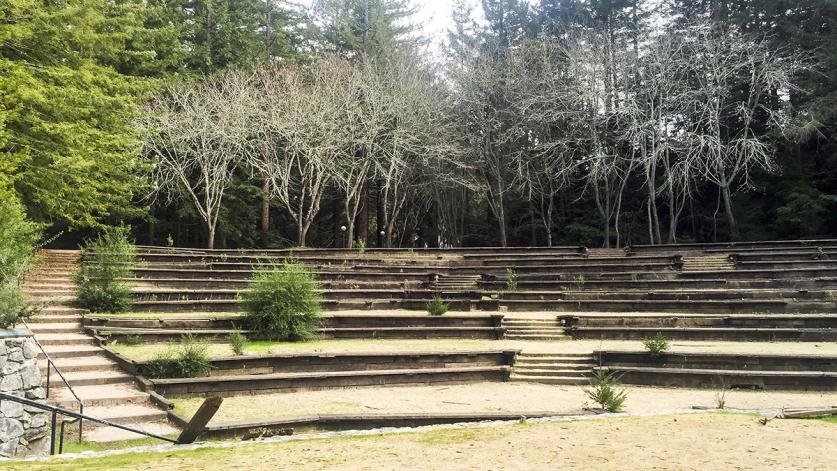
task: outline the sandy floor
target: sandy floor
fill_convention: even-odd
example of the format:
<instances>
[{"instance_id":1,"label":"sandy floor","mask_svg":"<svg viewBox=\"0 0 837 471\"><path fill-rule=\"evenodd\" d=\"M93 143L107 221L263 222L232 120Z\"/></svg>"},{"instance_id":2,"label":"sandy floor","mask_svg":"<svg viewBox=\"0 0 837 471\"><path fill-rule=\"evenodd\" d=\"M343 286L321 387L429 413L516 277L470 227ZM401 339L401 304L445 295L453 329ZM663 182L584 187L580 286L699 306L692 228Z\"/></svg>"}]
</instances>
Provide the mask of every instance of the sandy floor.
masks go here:
<instances>
[{"instance_id":1,"label":"sandy floor","mask_svg":"<svg viewBox=\"0 0 837 471\"><path fill-rule=\"evenodd\" d=\"M385 387L381 388L357 388L231 397L226 399L211 423L264 420L274 417L319 414L358 413L381 414L385 413L460 412L556 412L562 414L579 413L585 407L593 405L580 386L561 386L521 383L478 383L465 385ZM625 386L629 396L625 404L625 413L657 413L688 409L694 406L716 407L718 391L707 389L680 389ZM735 390L724 393L726 408L771 410L792 407L837 406L837 393L740 391ZM191 417L202 402L202 398L174 399L179 413Z\"/></svg>"},{"instance_id":2,"label":"sandy floor","mask_svg":"<svg viewBox=\"0 0 837 471\"><path fill-rule=\"evenodd\" d=\"M276 342L252 342L246 349L248 354L321 352L326 353L349 352L381 352L467 350L520 350L524 352L589 353L595 350L616 350L639 351L643 350L642 341L592 340L585 340L549 342L515 341L418 339L420 340L331 340L302 343ZM837 342L741 342L681 341L671 340L670 351L677 352L699 352L773 354L796 354L837 356ZM135 360L147 360L157 352L166 349L170 344L144 344L133 346L115 344L113 349ZM214 343L209 346L209 353L215 357L233 355L230 347L223 343Z\"/></svg>"},{"instance_id":3,"label":"sandy floor","mask_svg":"<svg viewBox=\"0 0 837 471\"><path fill-rule=\"evenodd\" d=\"M837 454L833 451L837 438L837 425L812 420L774 420L762 426L753 416L735 414L694 414L673 416L616 418L554 423L507 425L503 427L442 429L416 433L369 435L360 437L249 444L233 448L206 448L190 451L150 452L80 460L59 460L11 465L10 469L33 471L48 469L109 469L153 470L302 469L401 470L412 469L539 469L630 470L634 469L755 470L831 470L837 468Z\"/></svg>"}]
</instances>

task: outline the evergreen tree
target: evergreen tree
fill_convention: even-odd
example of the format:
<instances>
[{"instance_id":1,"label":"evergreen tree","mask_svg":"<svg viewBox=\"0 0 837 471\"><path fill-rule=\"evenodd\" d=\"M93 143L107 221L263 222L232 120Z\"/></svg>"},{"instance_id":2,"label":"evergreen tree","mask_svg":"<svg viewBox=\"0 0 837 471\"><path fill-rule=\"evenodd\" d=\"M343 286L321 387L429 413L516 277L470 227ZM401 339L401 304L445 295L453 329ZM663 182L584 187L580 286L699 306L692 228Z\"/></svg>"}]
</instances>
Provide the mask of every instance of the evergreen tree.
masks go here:
<instances>
[{"instance_id":1,"label":"evergreen tree","mask_svg":"<svg viewBox=\"0 0 837 471\"><path fill-rule=\"evenodd\" d=\"M363 55L371 57L383 56L401 45L416 40L411 35L416 32L416 27L410 20L416 9L409 0L320 0L317 5L318 12L323 21L322 33L327 49L331 49L352 57Z\"/></svg>"},{"instance_id":2,"label":"evergreen tree","mask_svg":"<svg viewBox=\"0 0 837 471\"><path fill-rule=\"evenodd\" d=\"M129 57L153 57L153 51L132 49L134 33L142 28L136 17L128 13L130 2L115 2L107 0L72 0L60 3L45 3L32 0L8 0L0 9L0 105L3 112L3 130L5 137L0 148L0 159L6 179L13 178L18 193L36 220L77 227L96 227L110 219L140 214L143 210L134 205L132 196L144 186L137 172L137 142L130 123L138 101L151 88L148 81L118 73L111 65L130 62Z\"/></svg>"}]
</instances>

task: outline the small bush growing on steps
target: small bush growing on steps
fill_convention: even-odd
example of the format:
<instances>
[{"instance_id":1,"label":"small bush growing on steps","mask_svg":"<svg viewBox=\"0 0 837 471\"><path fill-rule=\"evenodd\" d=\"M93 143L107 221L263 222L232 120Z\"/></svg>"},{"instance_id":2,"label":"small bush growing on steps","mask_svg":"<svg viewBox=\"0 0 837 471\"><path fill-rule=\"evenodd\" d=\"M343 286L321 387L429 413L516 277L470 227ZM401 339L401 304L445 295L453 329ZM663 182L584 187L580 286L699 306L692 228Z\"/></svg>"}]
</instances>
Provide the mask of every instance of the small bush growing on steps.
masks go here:
<instances>
[{"instance_id":1,"label":"small bush growing on steps","mask_svg":"<svg viewBox=\"0 0 837 471\"><path fill-rule=\"evenodd\" d=\"M83 250L81 265L74 277L77 287L77 297L81 305L93 312L102 312L117 313L129 310L132 304L131 289L124 280L132 276L132 270L135 254L135 248L128 238L129 229L125 227L117 227L104 230L97 238L87 241L86 246Z\"/></svg>"},{"instance_id":2,"label":"small bush growing on steps","mask_svg":"<svg viewBox=\"0 0 837 471\"><path fill-rule=\"evenodd\" d=\"M647 337L643 339L643 344L645 348L650 354L653 357L659 357L669 349L669 344L666 338L659 331L654 337Z\"/></svg>"},{"instance_id":3,"label":"small bush growing on steps","mask_svg":"<svg viewBox=\"0 0 837 471\"><path fill-rule=\"evenodd\" d=\"M318 290L318 286L312 275L300 264L288 263L280 267L273 267L256 271L253 276L252 289L239 295L244 307L243 327L249 330L259 337L271 340L305 341L314 337L317 329L321 324L321 296Z\"/></svg>"},{"instance_id":4,"label":"small bush growing on steps","mask_svg":"<svg viewBox=\"0 0 837 471\"><path fill-rule=\"evenodd\" d=\"M513 268L507 266L506 271L507 276L506 287L506 291L517 291L518 287L518 283L516 274Z\"/></svg>"},{"instance_id":5,"label":"small bush growing on steps","mask_svg":"<svg viewBox=\"0 0 837 471\"><path fill-rule=\"evenodd\" d=\"M156 354L145 366L146 375L151 378L189 378L206 376L213 367L208 352L208 347L204 342L200 342L190 335L185 335L178 347L171 347Z\"/></svg>"},{"instance_id":6,"label":"small bush growing on steps","mask_svg":"<svg viewBox=\"0 0 837 471\"><path fill-rule=\"evenodd\" d=\"M144 368L144 372L147 377L156 379L159 378L168 378L177 377L176 368L175 353L173 348L166 348L168 349L155 353L154 355L146 364Z\"/></svg>"},{"instance_id":7,"label":"small bush growing on steps","mask_svg":"<svg viewBox=\"0 0 837 471\"><path fill-rule=\"evenodd\" d=\"M0 329L12 327L22 321L28 320L36 310L34 306L28 303L20 290L25 274L34 262L34 254L35 246L40 236L39 226L27 220L23 206L13 192L0 186Z\"/></svg>"},{"instance_id":8,"label":"small bush growing on steps","mask_svg":"<svg viewBox=\"0 0 837 471\"><path fill-rule=\"evenodd\" d=\"M619 377L616 373L602 370L596 370L593 377L590 380L591 387L584 390L585 394L592 400L598 404L603 410L610 412L620 412L624 403L627 398L627 392L619 387L621 383Z\"/></svg>"},{"instance_id":9,"label":"small bush growing on steps","mask_svg":"<svg viewBox=\"0 0 837 471\"><path fill-rule=\"evenodd\" d=\"M434 298L427 304L427 310L430 315L437 316L445 314L448 310L448 304L443 301L439 293L438 292L434 294Z\"/></svg>"},{"instance_id":10,"label":"small bush growing on steps","mask_svg":"<svg viewBox=\"0 0 837 471\"><path fill-rule=\"evenodd\" d=\"M231 348L235 356L240 356L244 354L244 348L247 341L246 337L242 334L240 330L236 329L229 334L228 341Z\"/></svg>"}]
</instances>

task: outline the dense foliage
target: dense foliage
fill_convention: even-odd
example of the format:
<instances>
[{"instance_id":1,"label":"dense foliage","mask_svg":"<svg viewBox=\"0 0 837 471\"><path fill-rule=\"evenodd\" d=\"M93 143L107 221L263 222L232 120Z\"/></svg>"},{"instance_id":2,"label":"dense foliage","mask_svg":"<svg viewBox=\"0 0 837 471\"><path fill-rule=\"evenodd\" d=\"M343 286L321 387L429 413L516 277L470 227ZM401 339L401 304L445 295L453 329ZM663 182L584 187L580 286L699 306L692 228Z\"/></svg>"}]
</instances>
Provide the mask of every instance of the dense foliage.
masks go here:
<instances>
[{"instance_id":1,"label":"dense foliage","mask_svg":"<svg viewBox=\"0 0 837 471\"><path fill-rule=\"evenodd\" d=\"M252 279L252 288L240 294L244 310L243 327L249 330L257 337L272 340L304 341L314 337L321 321L321 297L312 274L306 271L303 265L290 263L277 267L263 267L255 272Z\"/></svg>"},{"instance_id":2,"label":"dense foliage","mask_svg":"<svg viewBox=\"0 0 837 471\"><path fill-rule=\"evenodd\" d=\"M59 242L71 244L103 225L132 223L136 240L144 244L217 247L334 246L584 245L611 246L714 240L830 237L837 232L837 135L837 4L830 0L722 0L697 2L682 0L479 0L458 2L442 63L426 51L408 0L316 0L307 5L256 0L69 0L62 3L10 0L0 5L0 185L11 185L34 221L71 232ZM162 173L165 154L148 142L152 135L177 137L182 176ZM221 168L197 164L195 138L206 134L205 156L223 156L228 162ZM237 129L214 127L227 112L251 111ZM220 85L237 75L250 90L237 99ZM229 99L196 105L214 89ZM204 191L221 180L223 191Z\"/></svg>"},{"instance_id":3,"label":"dense foliage","mask_svg":"<svg viewBox=\"0 0 837 471\"><path fill-rule=\"evenodd\" d=\"M132 277L135 248L129 239L128 229L124 227L115 227L104 230L95 238L88 241L82 252L82 260L78 272L73 276L77 287L77 300L83 307L93 312L105 312L114 313L127 311L132 305L131 288L126 281Z\"/></svg>"},{"instance_id":4,"label":"dense foliage","mask_svg":"<svg viewBox=\"0 0 837 471\"><path fill-rule=\"evenodd\" d=\"M23 207L11 191L4 189L0 183L0 328L5 328L13 326L22 320L27 320L33 312L33 307L29 305L20 290L24 275L33 262L34 258L34 248L40 234L38 227L34 224L26 220Z\"/></svg>"}]
</instances>

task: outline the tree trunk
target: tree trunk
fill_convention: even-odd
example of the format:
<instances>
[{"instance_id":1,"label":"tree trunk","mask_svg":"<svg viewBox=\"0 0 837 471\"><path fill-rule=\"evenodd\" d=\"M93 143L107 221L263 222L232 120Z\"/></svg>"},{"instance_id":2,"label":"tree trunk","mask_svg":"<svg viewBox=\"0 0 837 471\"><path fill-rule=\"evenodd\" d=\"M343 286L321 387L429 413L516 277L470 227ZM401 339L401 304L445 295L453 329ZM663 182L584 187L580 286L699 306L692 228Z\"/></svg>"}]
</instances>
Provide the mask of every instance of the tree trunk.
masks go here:
<instances>
[{"instance_id":1,"label":"tree trunk","mask_svg":"<svg viewBox=\"0 0 837 471\"><path fill-rule=\"evenodd\" d=\"M270 182L268 178L265 178L263 182L262 189L261 222L260 228L262 243L266 243L270 222Z\"/></svg>"},{"instance_id":2,"label":"tree trunk","mask_svg":"<svg viewBox=\"0 0 837 471\"><path fill-rule=\"evenodd\" d=\"M502 247L507 247L506 217L504 207L504 199L501 193L499 198L498 213L498 219L500 234L500 242Z\"/></svg>"},{"instance_id":3,"label":"tree trunk","mask_svg":"<svg viewBox=\"0 0 837 471\"><path fill-rule=\"evenodd\" d=\"M537 245L537 237L536 230L537 226L536 222L535 207L530 197L528 202L529 206L530 228L530 247L533 247Z\"/></svg>"},{"instance_id":4,"label":"tree trunk","mask_svg":"<svg viewBox=\"0 0 837 471\"><path fill-rule=\"evenodd\" d=\"M356 217L356 230L358 239L366 242L368 237L369 221L369 182L367 177L363 184L360 196L360 203Z\"/></svg>"},{"instance_id":5,"label":"tree trunk","mask_svg":"<svg viewBox=\"0 0 837 471\"><path fill-rule=\"evenodd\" d=\"M212 249L214 248L216 228L215 228L214 224L208 223L207 224L207 247L208 249Z\"/></svg>"},{"instance_id":6,"label":"tree trunk","mask_svg":"<svg viewBox=\"0 0 837 471\"><path fill-rule=\"evenodd\" d=\"M546 218L547 220L545 225L547 236L547 246L552 248L553 244L552 223L553 219L554 201L554 197L551 195L549 199Z\"/></svg>"},{"instance_id":7,"label":"tree trunk","mask_svg":"<svg viewBox=\"0 0 837 471\"><path fill-rule=\"evenodd\" d=\"M388 231L386 228L385 213L383 193L383 184L379 181L377 185L376 212L376 233L377 247L383 247L385 242L385 234L381 234L382 231Z\"/></svg>"},{"instance_id":8,"label":"tree trunk","mask_svg":"<svg viewBox=\"0 0 837 471\"><path fill-rule=\"evenodd\" d=\"M730 237L732 241L738 240L738 230L735 218L732 210L730 190L728 185L724 185L721 189L724 206L725 215L729 227Z\"/></svg>"}]
</instances>

